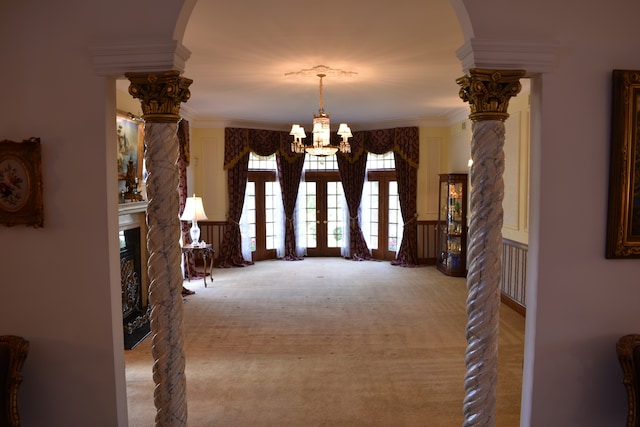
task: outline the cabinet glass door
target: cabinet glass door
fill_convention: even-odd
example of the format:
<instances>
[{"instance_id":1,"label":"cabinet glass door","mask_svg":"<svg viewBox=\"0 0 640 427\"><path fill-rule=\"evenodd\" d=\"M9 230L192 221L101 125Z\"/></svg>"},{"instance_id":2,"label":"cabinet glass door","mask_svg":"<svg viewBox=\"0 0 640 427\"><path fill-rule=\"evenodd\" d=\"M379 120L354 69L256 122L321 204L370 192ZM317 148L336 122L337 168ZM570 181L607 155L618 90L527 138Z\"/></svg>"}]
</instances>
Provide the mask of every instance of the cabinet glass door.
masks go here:
<instances>
[{"instance_id":1,"label":"cabinet glass door","mask_svg":"<svg viewBox=\"0 0 640 427\"><path fill-rule=\"evenodd\" d=\"M461 174L441 175L440 190L439 232L440 252L438 262L439 269L449 275L461 276L466 274L466 196L466 175Z\"/></svg>"}]
</instances>

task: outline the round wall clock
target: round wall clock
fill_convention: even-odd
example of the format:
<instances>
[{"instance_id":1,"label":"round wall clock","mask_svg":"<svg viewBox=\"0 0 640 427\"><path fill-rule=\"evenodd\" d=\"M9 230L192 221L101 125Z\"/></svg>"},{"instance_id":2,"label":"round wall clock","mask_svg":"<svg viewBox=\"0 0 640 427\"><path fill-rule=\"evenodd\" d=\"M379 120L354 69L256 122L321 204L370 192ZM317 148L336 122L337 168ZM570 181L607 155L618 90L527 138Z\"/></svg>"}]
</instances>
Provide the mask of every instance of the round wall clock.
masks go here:
<instances>
[{"instance_id":1,"label":"round wall clock","mask_svg":"<svg viewBox=\"0 0 640 427\"><path fill-rule=\"evenodd\" d=\"M11 226L22 224L37 227L43 227L43 205L40 138L31 138L20 142L6 140L0 141L0 224Z\"/></svg>"}]
</instances>

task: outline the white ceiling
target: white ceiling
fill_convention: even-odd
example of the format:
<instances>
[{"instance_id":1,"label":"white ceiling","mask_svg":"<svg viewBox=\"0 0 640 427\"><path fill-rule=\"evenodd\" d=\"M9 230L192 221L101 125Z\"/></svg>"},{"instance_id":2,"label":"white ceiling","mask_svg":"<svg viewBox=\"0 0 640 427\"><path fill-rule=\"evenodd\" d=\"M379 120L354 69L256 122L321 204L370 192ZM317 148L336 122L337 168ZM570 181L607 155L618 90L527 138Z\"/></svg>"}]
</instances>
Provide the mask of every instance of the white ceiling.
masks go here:
<instances>
[{"instance_id":1,"label":"white ceiling","mask_svg":"<svg viewBox=\"0 0 640 427\"><path fill-rule=\"evenodd\" d=\"M288 129L293 122L309 128L313 115L319 108L319 78L312 74L306 77L288 77L284 74L321 65L357 73L354 77L328 76L324 79L324 110L331 114L333 129L340 122L348 122L354 131L384 127L416 125L429 121L446 122L460 112L468 112L468 106L458 96L457 78L463 75L462 67L454 52L463 44L462 33L449 0L398 0L394 1L332 0L310 3L292 0L253 1L237 0L199 0L185 30L183 45L192 52L183 76L193 79L190 100L183 106L190 120L222 122L224 126L238 126Z\"/></svg>"}]
</instances>

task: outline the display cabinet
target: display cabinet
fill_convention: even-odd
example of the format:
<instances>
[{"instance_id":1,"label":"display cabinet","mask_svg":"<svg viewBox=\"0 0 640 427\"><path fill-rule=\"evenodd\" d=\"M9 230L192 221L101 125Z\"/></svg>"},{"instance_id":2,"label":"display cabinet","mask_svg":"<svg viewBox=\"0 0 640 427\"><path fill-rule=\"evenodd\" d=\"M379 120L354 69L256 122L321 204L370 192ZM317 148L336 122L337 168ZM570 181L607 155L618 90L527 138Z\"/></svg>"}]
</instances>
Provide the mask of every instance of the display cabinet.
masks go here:
<instances>
[{"instance_id":1,"label":"display cabinet","mask_svg":"<svg viewBox=\"0 0 640 427\"><path fill-rule=\"evenodd\" d=\"M437 231L439 252L438 256L437 267L443 273L452 276L466 276L467 270L466 263L467 241L467 203L468 199L467 190L468 174L441 174L439 189L439 215Z\"/></svg>"}]
</instances>

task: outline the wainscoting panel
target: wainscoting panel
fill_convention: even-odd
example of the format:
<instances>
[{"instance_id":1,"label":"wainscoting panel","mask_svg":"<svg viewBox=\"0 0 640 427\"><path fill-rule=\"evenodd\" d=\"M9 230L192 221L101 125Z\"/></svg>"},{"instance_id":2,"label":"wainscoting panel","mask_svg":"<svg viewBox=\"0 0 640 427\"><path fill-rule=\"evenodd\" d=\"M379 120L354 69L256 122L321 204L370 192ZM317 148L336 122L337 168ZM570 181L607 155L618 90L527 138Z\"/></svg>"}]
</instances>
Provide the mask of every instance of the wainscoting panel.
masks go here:
<instances>
[{"instance_id":1,"label":"wainscoting panel","mask_svg":"<svg viewBox=\"0 0 640 427\"><path fill-rule=\"evenodd\" d=\"M198 225L201 231L201 235L200 240L203 240L207 243L212 244L214 251L214 260L218 257L226 226L226 221L198 221Z\"/></svg>"},{"instance_id":2,"label":"wainscoting panel","mask_svg":"<svg viewBox=\"0 0 640 427\"><path fill-rule=\"evenodd\" d=\"M524 316L526 312L526 280L527 260L528 246L524 244L506 239L503 239L502 270L502 281L501 285L502 301Z\"/></svg>"},{"instance_id":3,"label":"wainscoting panel","mask_svg":"<svg viewBox=\"0 0 640 427\"><path fill-rule=\"evenodd\" d=\"M420 264L431 265L435 265L437 258L437 221L417 221L418 237L418 260Z\"/></svg>"}]
</instances>

